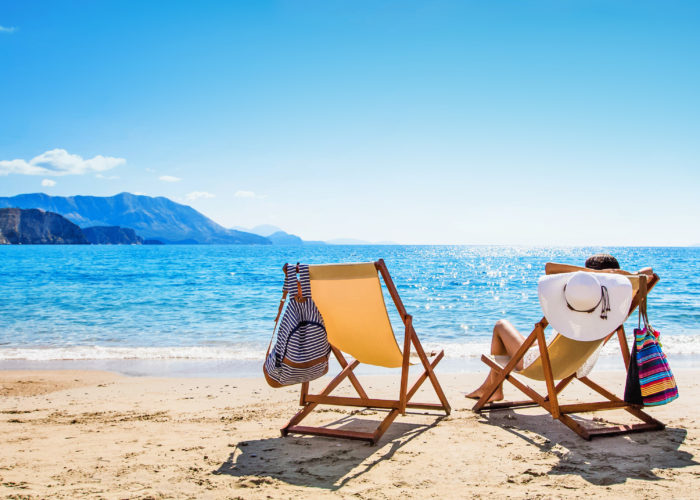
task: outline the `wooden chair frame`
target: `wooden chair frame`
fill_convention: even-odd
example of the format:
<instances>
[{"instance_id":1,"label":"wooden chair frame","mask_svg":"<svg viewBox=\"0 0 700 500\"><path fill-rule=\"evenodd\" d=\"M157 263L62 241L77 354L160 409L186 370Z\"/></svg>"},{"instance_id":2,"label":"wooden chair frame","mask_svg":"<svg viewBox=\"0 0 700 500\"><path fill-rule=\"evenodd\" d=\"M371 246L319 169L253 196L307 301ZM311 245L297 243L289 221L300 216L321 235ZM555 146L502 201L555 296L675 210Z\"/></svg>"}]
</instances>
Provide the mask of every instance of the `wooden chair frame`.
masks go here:
<instances>
[{"instance_id":1,"label":"wooden chair frame","mask_svg":"<svg viewBox=\"0 0 700 500\"><path fill-rule=\"evenodd\" d=\"M349 364L340 350L331 346L332 351L343 370L318 394L309 394L309 383L303 383L301 389L300 404L303 408L280 430L283 437L292 434L301 434L343 438L366 441L374 446L399 414L405 415L407 408L426 410L442 410L449 416L451 408L434 372L435 368L444 355L444 351L440 351L431 363L420 342L412 323L412 316L407 313L389 273L384 261L381 259L374 263L384 282L401 317L404 327L403 362L402 361L399 398L395 400L369 398L353 371L360 363L357 359ZM373 432L360 432L322 427L302 426L298 424L320 404L342 406L374 408L388 410L388 414ZM441 403L418 403L411 400L426 379L429 379ZM415 350L425 370L408 390L411 344ZM347 397L331 396L332 391L348 377L359 397Z\"/></svg>"},{"instance_id":2,"label":"wooden chair frame","mask_svg":"<svg viewBox=\"0 0 700 500\"><path fill-rule=\"evenodd\" d=\"M555 385L544 332L549 323L546 319L542 318L506 366L502 367L484 354L481 359L497 374L496 378L472 409L477 412L537 406L538 405L586 440L601 436L611 436L630 433L664 429L665 425L644 412L640 406L627 403L587 377L578 378L575 373L561 380ZM527 351L536 341L538 345L547 389L546 397L538 393L513 374L514 368ZM612 426L592 429L585 427L572 418L570 414L623 409L644 423ZM558 396L574 379L578 379L588 387L604 397L606 401L572 404L559 404ZM532 399L522 401L486 403L486 402L505 379ZM629 367L630 353L623 325L621 325L604 339L604 345L617 333L625 368ZM639 291L631 303L628 318L639 305L641 299ZM655 273L648 282L648 292L654 287L660 279ZM639 279L647 279L642 275Z\"/></svg>"}]
</instances>

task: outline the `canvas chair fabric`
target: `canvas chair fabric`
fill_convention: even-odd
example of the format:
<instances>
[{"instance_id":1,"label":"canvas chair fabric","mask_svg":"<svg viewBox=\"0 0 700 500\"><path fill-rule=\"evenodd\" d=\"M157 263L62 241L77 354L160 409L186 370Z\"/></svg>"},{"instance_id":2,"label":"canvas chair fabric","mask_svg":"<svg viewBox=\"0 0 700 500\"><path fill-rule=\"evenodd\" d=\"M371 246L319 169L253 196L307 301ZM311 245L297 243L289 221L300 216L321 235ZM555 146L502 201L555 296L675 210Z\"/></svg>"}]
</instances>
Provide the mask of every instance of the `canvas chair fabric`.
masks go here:
<instances>
[{"instance_id":1,"label":"canvas chair fabric","mask_svg":"<svg viewBox=\"0 0 700 500\"><path fill-rule=\"evenodd\" d=\"M556 335L549 344L547 348L549 352L552 372L554 380L561 380L577 372L597 349L604 343L605 339L601 339L593 341L578 341L570 339L561 335ZM532 380L537 380L541 381L545 380L544 370L541 357L538 356L533 362L517 373ZM504 368L511 359L509 356L495 356L494 360Z\"/></svg>"},{"instance_id":2,"label":"canvas chair fabric","mask_svg":"<svg viewBox=\"0 0 700 500\"><path fill-rule=\"evenodd\" d=\"M310 266L311 294L324 320L329 341L334 346L362 363L389 368L401 367L403 360L403 355L396 341L387 311L378 274L373 262L359 264L337 264Z\"/></svg>"}]
</instances>

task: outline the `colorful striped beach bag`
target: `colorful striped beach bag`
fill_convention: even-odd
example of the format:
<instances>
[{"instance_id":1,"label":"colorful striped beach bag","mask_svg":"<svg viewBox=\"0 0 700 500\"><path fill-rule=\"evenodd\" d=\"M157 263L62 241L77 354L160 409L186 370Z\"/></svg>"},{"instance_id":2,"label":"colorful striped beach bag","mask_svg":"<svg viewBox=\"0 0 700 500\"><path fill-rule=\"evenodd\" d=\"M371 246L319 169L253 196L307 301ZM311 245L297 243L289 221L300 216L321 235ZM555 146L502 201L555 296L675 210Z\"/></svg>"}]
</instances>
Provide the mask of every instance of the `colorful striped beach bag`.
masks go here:
<instances>
[{"instance_id":1,"label":"colorful striped beach bag","mask_svg":"<svg viewBox=\"0 0 700 500\"><path fill-rule=\"evenodd\" d=\"M297 264L296 266L285 265L286 275L282 299L280 303L273 332L273 338L277 329L277 339L273 348L271 339L263 369L265 378L269 385L276 388L310 381L323 376L328 370L328 358L330 351L330 346L322 317L311 297L311 291L308 265ZM288 294L293 297L287 303L281 322L279 320ZM297 271L300 277L297 281Z\"/></svg>"},{"instance_id":2,"label":"colorful striped beach bag","mask_svg":"<svg viewBox=\"0 0 700 500\"><path fill-rule=\"evenodd\" d=\"M656 406L668 403L678 398L678 389L659 340L660 333L652 328L648 320L646 302L646 280L640 280L640 289L642 298L639 305L640 324L638 328L634 330L635 340L629 367L624 399L626 402L646 406ZM644 328L641 328L641 318L644 322Z\"/></svg>"},{"instance_id":3,"label":"colorful striped beach bag","mask_svg":"<svg viewBox=\"0 0 700 500\"><path fill-rule=\"evenodd\" d=\"M654 406L666 404L679 397L676 383L669 366L666 357L662 351L659 341L659 332L647 327L640 329L635 329L635 339L636 359L638 367L641 395L644 406Z\"/></svg>"}]
</instances>

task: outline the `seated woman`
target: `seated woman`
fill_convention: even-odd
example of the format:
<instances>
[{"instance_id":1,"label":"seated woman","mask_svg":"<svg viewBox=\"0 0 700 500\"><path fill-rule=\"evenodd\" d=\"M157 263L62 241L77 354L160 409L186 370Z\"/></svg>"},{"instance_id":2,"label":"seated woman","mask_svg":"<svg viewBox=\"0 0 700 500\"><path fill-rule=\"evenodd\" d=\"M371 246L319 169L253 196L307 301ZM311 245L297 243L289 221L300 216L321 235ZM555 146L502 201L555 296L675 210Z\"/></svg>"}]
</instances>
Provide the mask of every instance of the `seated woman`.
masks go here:
<instances>
[{"instance_id":1,"label":"seated woman","mask_svg":"<svg viewBox=\"0 0 700 500\"><path fill-rule=\"evenodd\" d=\"M527 339L508 321L503 319L496 322L493 331L491 346L491 355L507 355L512 357ZM585 268L596 270L621 269L616 258L608 254L597 254L588 258L585 263ZM496 374L492 370L479 388L466 395L467 398L480 399L484 392L494 381ZM528 351L515 367L517 371L522 370L539 357L539 352L536 348ZM504 400L502 385L491 396L489 402ZM653 276L652 268L644 268L638 272Z\"/></svg>"}]
</instances>

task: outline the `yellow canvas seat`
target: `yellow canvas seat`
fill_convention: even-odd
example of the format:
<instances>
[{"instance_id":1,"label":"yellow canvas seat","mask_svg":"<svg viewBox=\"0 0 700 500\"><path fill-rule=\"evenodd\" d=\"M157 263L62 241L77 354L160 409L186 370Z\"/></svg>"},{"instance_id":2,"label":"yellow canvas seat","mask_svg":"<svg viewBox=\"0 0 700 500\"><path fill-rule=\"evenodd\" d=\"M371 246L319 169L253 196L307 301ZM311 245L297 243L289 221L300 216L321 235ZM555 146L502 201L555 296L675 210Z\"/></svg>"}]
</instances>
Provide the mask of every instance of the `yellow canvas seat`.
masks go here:
<instances>
[{"instance_id":1,"label":"yellow canvas seat","mask_svg":"<svg viewBox=\"0 0 700 500\"><path fill-rule=\"evenodd\" d=\"M593 341L580 341L571 339L557 334L547 346L551 364L552 374L554 380L561 380L577 372L594 352L604 343L605 339L601 339ZM544 381L545 377L542 359L540 356L522 370L516 372L517 374L534 380ZM494 356L493 359L502 366L506 366L511 359L509 356Z\"/></svg>"},{"instance_id":2,"label":"yellow canvas seat","mask_svg":"<svg viewBox=\"0 0 700 500\"><path fill-rule=\"evenodd\" d=\"M543 317L513 357L492 357L484 355L481 359L498 375L473 408L474 412L489 411L539 405L549 412L553 418L559 420L585 439L596 437L663 429L665 425L635 406L627 403L585 376L578 377L577 372L597 349L617 334L625 367L629 366L630 354L623 325L618 325L607 337L592 341L580 341L558 335L547 345L543 333L549 322ZM550 263L545 266L546 275L579 271L590 272L613 272L624 275L632 282L633 298L627 317L628 318L659 280L658 276L635 275L622 271L598 271L560 264ZM570 414L622 408L645 423L640 424L622 425L591 429L585 427L568 415ZM558 395L575 378L605 397L608 401L561 405L558 401ZM524 401L486 403L501 384L507 380L532 399ZM540 356L521 371L515 371L516 366L528 350L535 342L539 348ZM546 382L547 396L542 396L515 375Z\"/></svg>"},{"instance_id":3,"label":"yellow canvas seat","mask_svg":"<svg viewBox=\"0 0 700 500\"><path fill-rule=\"evenodd\" d=\"M445 353L441 351L431 363L421 345L412 323L412 316L407 314L383 260L367 263L318 265L309 267L311 295L323 318L331 349L343 370L318 394L309 394L309 383L302 384L300 403L302 408L281 431L283 436L290 434L306 434L363 440L375 444L399 414L405 414L406 408L414 408L445 411L448 415L451 409L433 370ZM332 428L302 426L298 424L320 404L388 409L388 414L373 432L358 432ZM390 368L401 368L399 398L395 400L369 398L353 371L361 363ZM403 350L396 341L384 299L380 274L404 324ZM412 398L426 379L430 379L440 403L413 403ZM411 345L424 367L423 373L409 390L408 386ZM357 393L358 397L331 396L331 392L347 377ZM352 362L346 361L344 353L355 358Z\"/></svg>"},{"instance_id":4,"label":"yellow canvas seat","mask_svg":"<svg viewBox=\"0 0 700 500\"><path fill-rule=\"evenodd\" d=\"M362 363L391 368L401 367L403 360L403 355L396 341L384 300L380 280L374 263L326 265L310 266L309 271L313 299L322 315L330 343L341 351L350 355Z\"/></svg>"}]
</instances>

